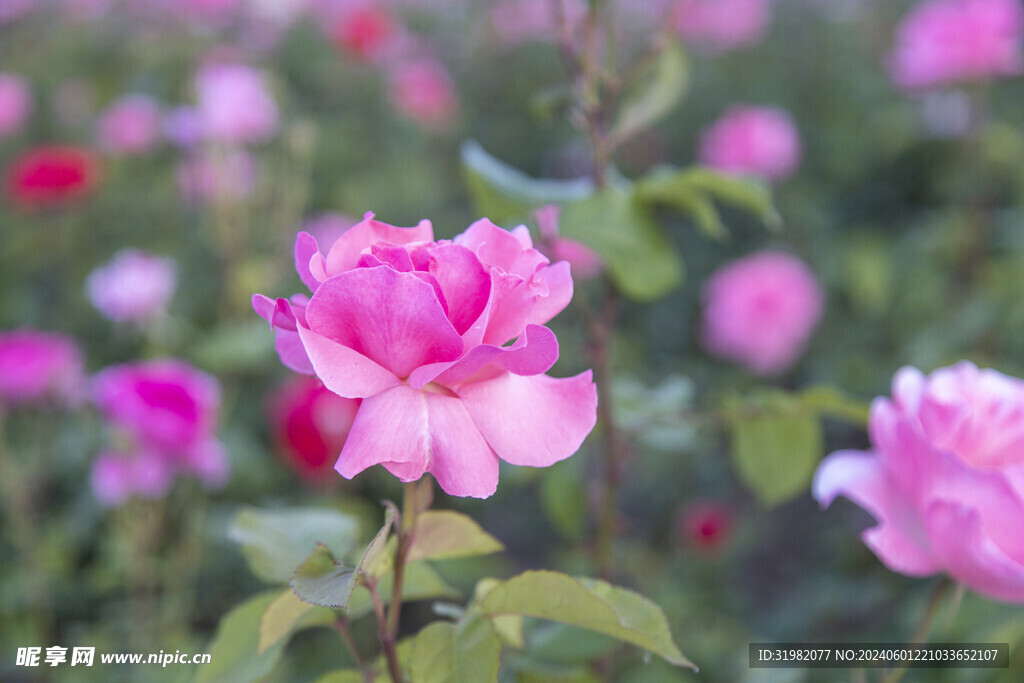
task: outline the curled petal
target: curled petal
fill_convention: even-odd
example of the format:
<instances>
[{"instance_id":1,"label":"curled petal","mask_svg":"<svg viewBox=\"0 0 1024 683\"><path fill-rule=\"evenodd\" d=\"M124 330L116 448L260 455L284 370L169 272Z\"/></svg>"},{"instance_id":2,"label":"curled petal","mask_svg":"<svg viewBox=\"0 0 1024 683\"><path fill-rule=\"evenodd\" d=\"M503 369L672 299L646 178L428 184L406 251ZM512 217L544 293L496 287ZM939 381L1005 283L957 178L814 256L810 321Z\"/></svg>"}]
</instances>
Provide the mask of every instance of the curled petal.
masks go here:
<instances>
[{"instance_id":1,"label":"curled petal","mask_svg":"<svg viewBox=\"0 0 1024 683\"><path fill-rule=\"evenodd\" d=\"M314 276L310 268L311 261L315 256L320 257L319 247L315 238L307 232L303 231L298 233L294 249L294 260L296 269L301 280L311 291L315 291L319 285L321 279Z\"/></svg>"},{"instance_id":2,"label":"curled petal","mask_svg":"<svg viewBox=\"0 0 1024 683\"><path fill-rule=\"evenodd\" d=\"M528 280L540 267L548 264L548 259L532 247L528 231L524 228L514 234L497 226L485 217L475 222L461 234L455 238L455 244L470 248L484 263L498 268L504 272L517 275Z\"/></svg>"},{"instance_id":3,"label":"curled petal","mask_svg":"<svg viewBox=\"0 0 1024 683\"><path fill-rule=\"evenodd\" d=\"M351 270L358 264L362 252L376 243L382 243L399 246L415 242L433 241L432 224L427 220L421 221L417 226L409 228L397 227L374 220L373 213L367 212L363 220L344 233L331 247L323 263L324 276L329 277Z\"/></svg>"},{"instance_id":4,"label":"curled petal","mask_svg":"<svg viewBox=\"0 0 1024 683\"><path fill-rule=\"evenodd\" d=\"M552 367L558 358L559 349L557 339L550 329L537 325L528 325L516 343L508 347L501 347L493 345L481 345L473 348L463 357L430 379L426 372L420 379L416 375L421 370L427 371L430 366L419 369L410 376L410 382L415 388L417 380L423 384L436 380L439 384L450 387L465 381L491 364L518 375L535 375L544 373Z\"/></svg>"},{"instance_id":5,"label":"curled petal","mask_svg":"<svg viewBox=\"0 0 1024 683\"><path fill-rule=\"evenodd\" d=\"M534 277L535 281L544 282L547 291L546 295L537 299L536 303L527 319L528 323L544 324L567 307L573 295L573 281L570 272L570 264L566 261L561 261L548 266L541 268Z\"/></svg>"}]
</instances>

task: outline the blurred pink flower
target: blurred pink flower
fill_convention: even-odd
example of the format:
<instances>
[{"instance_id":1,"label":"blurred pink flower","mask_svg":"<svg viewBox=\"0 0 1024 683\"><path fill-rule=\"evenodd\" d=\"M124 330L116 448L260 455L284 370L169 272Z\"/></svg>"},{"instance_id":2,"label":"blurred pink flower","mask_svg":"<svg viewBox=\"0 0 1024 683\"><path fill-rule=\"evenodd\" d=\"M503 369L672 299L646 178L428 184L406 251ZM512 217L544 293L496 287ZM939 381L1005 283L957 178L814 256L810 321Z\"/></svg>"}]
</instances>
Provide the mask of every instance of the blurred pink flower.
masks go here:
<instances>
[{"instance_id":1,"label":"blurred pink flower","mask_svg":"<svg viewBox=\"0 0 1024 683\"><path fill-rule=\"evenodd\" d=\"M272 431L286 463L306 479L315 480L334 475L334 465L352 426L360 401L341 397L329 390L315 377L297 376L276 390L268 406Z\"/></svg>"},{"instance_id":2,"label":"blurred pink flower","mask_svg":"<svg viewBox=\"0 0 1024 683\"><path fill-rule=\"evenodd\" d=\"M0 72L0 139L11 137L20 132L32 110L33 104L33 97L28 82L22 77L12 74Z\"/></svg>"},{"instance_id":3,"label":"blurred pink flower","mask_svg":"<svg viewBox=\"0 0 1024 683\"><path fill-rule=\"evenodd\" d=\"M769 181L780 181L791 175L799 164L802 154L800 140L795 124L788 113L778 108L741 105L731 107L709 127L700 134L698 157L702 163L723 172L757 177Z\"/></svg>"},{"instance_id":4,"label":"blurred pink flower","mask_svg":"<svg viewBox=\"0 0 1024 683\"><path fill-rule=\"evenodd\" d=\"M307 219L300 230L313 236L317 243L327 243L332 244L348 230L361 221L348 215L332 212L325 212Z\"/></svg>"},{"instance_id":5,"label":"blurred pink flower","mask_svg":"<svg viewBox=\"0 0 1024 683\"><path fill-rule=\"evenodd\" d=\"M143 322L163 314L169 301L173 297L177 283L177 267L172 259L133 249L126 249L117 253L109 263L91 272L86 281L86 291L91 303L105 317L116 322Z\"/></svg>"},{"instance_id":6,"label":"blurred pink flower","mask_svg":"<svg viewBox=\"0 0 1024 683\"><path fill-rule=\"evenodd\" d=\"M0 24L17 18L35 9L41 5L41 0L3 0L0 4Z\"/></svg>"},{"instance_id":7,"label":"blurred pink flower","mask_svg":"<svg viewBox=\"0 0 1024 683\"><path fill-rule=\"evenodd\" d=\"M201 133L205 139L230 143L260 143L275 135L279 125L277 104L270 93L263 73L246 65L214 63L203 67L196 73L197 109Z\"/></svg>"},{"instance_id":8,"label":"blurred pink flower","mask_svg":"<svg viewBox=\"0 0 1024 683\"><path fill-rule=\"evenodd\" d=\"M736 260L716 270L706 282L703 291L704 314L702 330L702 344L712 354L738 362L757 374L774 374L788 369L800 355L823 312L824 295L821 287L814 275L803 262L785 253L764 251Z\"/></svg>"},{"instance_id":9,"label":"blurred pink flower","mask_svg":"<svg viewBox=\"0 0 1024 683\"><path fill-rule=\"evenodd\" d=\"M750 45L759 42L767 31L770 14L770 0L679 0L674 15L678 34L696 47L714 53L721 53Z\"/></svg>"},{"instance_id":10,"label":"blurred pink flower","mask_svg":"<svg viewBox=\"0 0 1024 683\"><path fill-rule=\"evenodd\" d=\"M992 599L1024 604L1024 534L1020 533L1024 512L1024 382L992 370L980 370L970 362L964 361L926 376L912 366L899 370L893 379L892 398L879 397L872 403L869 423L872 451L837 451L822 461L812 486L816 499L825 507L838 495L846 496L871 513L878 524L864 532L861 538L889 569L912 576L925 576L944 571L966 586Z\"/></svg>"},{"instance_id":11,"label":"blurred pink flower","mask_svg":"<svg viewBox=\"0 0 1024 683\"><path fill-rule=\"evenodd\" d=\"M163 114L162 126L164 137L176 147L187 149L191 148L201 143L203 138L202 122L198 111L195 107L187 106L178 106Z\"/></svg>"},{"instance_id":12,"label":"blurred pink flower","mask_svg":"<svg viewBox=\"0 0 1024 683\"><path fill-rule=\"evenodd\" d=\"M194 475L209 487L218 487L226 483L229 467L228 455L215 435L220 398L219 385L214 378L177 359L160 359L108 367L93 377L92 398L109 424L127 445L121 448L104 452L94 462L92 481L95 494L104 504L119 505L131 496L157 497L167 492L175 476L182 473Z\"/></svg>"},{"instance_id":13,"label":"blurred pink flower","mask_svg":"<svg viewBox=\"0 0 1024 683\"><path fill-rule=\"evenodd\" d=\"M542 252L553 261L565 261L570 264L574 278L580 280L590 279L599 275L604 270L605 264L599 255L587 246L577 241L560 237L558 227L560 209L559 205L548 205L537 209L534 213L541 236Z\"/></svg>"},{"instance_id":14,"label":"blurred pink flower","mask_svg":"<svg viewBox=\"0 0 1024 683\"><path fill-rule=\"evenodd\" d=\"M180 163L177 176L179 187L183 197L188 201L199 202L242 199L249 196L255 188L257 180L257 162L250 153L241 148L217 149L199 149L192 153Z\"/></svg>"},{"instance_id":15,"label":"blurred pink flower","mask_svg":"<svg viewBox=\"0 0 1024 683\"><path fill-rule=\"evenodd\" d=\"M735 511L732 506L722 501L706 500L698 500L686 505L679 510L676 517L676 536L686 546L698 552L713 554L720 550L731 538L735 520Z\"/></svg>"},{"instance_id":16,"label":"blurred pink flower","mask_svg":"<svg viewBox=\"0 0 1024 683\"><path fill-rule=\"evenodd\" d=\"M543 324L566 307L573 292L568 263L552 264L533 247L526 227L507 232L483 218L454 239L435 242L429 220L411 228L398 228L375 220L369 213L322 254L312 235L299 233L294 257L300 277L314 295L275 300L254 294L253 308L276 329L276 344L283 363L297 371L317 375L331 391L343 397L364 399L335 468L347 479L378 463L403 481L415 481L429 471L449 495L487 497L497 489L499 458L516 465L548 466L573 454L595 425L597 396L590 371L562 380L544 374L558 358L557 339Z\"/></svg>"},{"instance_id":17,"label":"blurred pink flower","mask_svg":"<svg viewBox=\"0 0 1024 683\"><path fill-rule=\"evenodd\" d=\"M161 140L161 109L159 103L149 96L138 94L129 94L115 101L104 111L97 123L96 130L99 146L107 152L122 155L136 155L151 151Z\"/></svg>"},{"instance_id":18,"label":"blurred pink flower","mask_svg":"<svg viewBox=\"0 0 1024 683\"><path fill-rule=\"evenodd\" d=\"M492 31L501 47L512 48L529 41L556 42L559 38L562 28L558 22L562 16L567 24L567 30L573 35L586 15L587 8L585 0L500 0L491 7L489 17ZM555 5L555 1L559 3L560 7Z\"/></svg>"},{"instance_id":19,"label":"blurred pink flower","mask_svg":"<svg viewBox=\"0 0 1024 683\"><path fill-rule=\"evenodd\" d=\"M910 89L934 87L949 83L1020 74L1024 68L1020 45L1024 36L1024 10L1018 0L928 0L917 5L904 19L897 29L894 48L889 59L890 74L898 85Z\"/></svg>"},{"instance_id":20,"label":"blurred pink flower","mask_svg":"<svg viewBox=\"0 0 1024 683\"><path fill-rule=\"evenodd\" d=\"M398 21L389 9L369 3L340 8L331 25L331 38L337 47L353 57L365 61L373 61L392 51L395 43L400 40L402 30Z\"/></svg>"},{"instance_id":21,"label":"blurred pink flower","mask_svg":"<svg viewBox=\"0 0 1024 683\"><path fill-rule=\"evenodd\" d=\"M442 130L452 123L458 112L458 102L453 81L447 69L439 61L429 58L423 58L415 60L401 62L390 68L390 96L392 104L400 114L430 130Z\"/></svg>"},{"instance_id":22,"label":"blurred pink flower","mask_svg":"<svg viewBox=\"0 0 1024 683\"><path fill-rule=\"evenodd\" d=\"M83 397L85 374L81 352L73 339L59 334L24 328L12 331L0 331L0 404L11 406L48 403L75 404Z\"/></svg>"}]
</instances>

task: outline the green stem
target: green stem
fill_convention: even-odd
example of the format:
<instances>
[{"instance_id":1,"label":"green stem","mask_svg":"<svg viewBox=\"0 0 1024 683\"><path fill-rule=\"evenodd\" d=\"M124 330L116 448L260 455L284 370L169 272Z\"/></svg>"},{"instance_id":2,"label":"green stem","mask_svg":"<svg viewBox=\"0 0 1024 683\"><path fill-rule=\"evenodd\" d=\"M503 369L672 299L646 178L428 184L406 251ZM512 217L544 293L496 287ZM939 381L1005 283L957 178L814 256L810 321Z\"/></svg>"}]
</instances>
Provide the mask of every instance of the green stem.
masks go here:
<instances>
[{"instance_id":1,"label":"green stem","mask_svg":"<svg viewBox=\"0 0 1024 683\"><path fill-rule=\"evenodd\" d=\"M962 588L958 588L956 584L944 576L933 588L921 619L914 631L909 641L910 644L921 644L927 642L929 633L935 618L943 602L948 595L952 595L951 605L958 608L962 593ZM907 670L905 665L901 665L886 674L883 678L883 683L897 683ZM949 619L953 618L951 612Z\"/></svg>"}]
</instances>

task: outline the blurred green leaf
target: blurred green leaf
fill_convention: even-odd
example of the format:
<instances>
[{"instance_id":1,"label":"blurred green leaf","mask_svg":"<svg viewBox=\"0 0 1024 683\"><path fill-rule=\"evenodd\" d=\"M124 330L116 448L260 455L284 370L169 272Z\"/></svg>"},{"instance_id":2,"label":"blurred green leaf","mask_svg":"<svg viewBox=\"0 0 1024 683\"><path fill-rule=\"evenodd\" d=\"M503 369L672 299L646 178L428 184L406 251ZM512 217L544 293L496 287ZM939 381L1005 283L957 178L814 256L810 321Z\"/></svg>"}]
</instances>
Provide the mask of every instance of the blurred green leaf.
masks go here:
<instances>
[{"instance_id":1,"label":"blurred green leaf","mask_svg":"<svg viewBox=\"0 0 1024 683\"><path fill-rule=\"evenodd\" d=\"M894 257L891 247L883 240L857 236L845 241L842 251L844 276L844 285L854 305L863 311L877 314L882 312L893 302L894 278Z\"/></svg>"},{"instance_id":2,"label":"blurred green leaf","mask_svg":"<svg viewBox=\"0 0 1024 683\"><path fill-rule=\"evenodd\" d=\"M498 584L477 601L476 608L485 616L501 616L515 614L551 620L599 632L646 649L679 666L695 667L678 649L672 639L667 620L659 607L641 595L599 580L573 577L552 571L529 571Z\"/></svg>"},{"instance_id":3,"label":"blurred green leaf","mask_svg":"<svg viewBox=\"0 0 1024 683\"><path fill-rule=\"evenodd\" d=\"M409 550L408 560L457 558L499 552L504 550L504 546L496 539L485 531L471 518L464 514L449 510L428 510L417 517L415 522L413 542Z\"/></svg>"},{"instance_id":4,"label":"blurred green leaf","mask_svg":"<svg viewBox=\"0 0 1024 683\"><path fill-rule=\"evenodd\" d=\"M365 679L360 671L353 669L340 669L326 673L316 680L316 683L365 683ZM382 655L369 663L368 668L375 683L392 683L392 679L387 669L387 665ZM402 638L397 644L396 648L399 661L404 671L408 671L411 654L414 643L414 638Z\"/></svg>"},{"instance_id":5,"label":"blurred green leaf","mask_svg":"<svg viewBox=\"0 0 1024 683\"><path fill-rule=\"evenodd\" d=\"M612 145L618 145L649 128L670 113L683 98L689 86L690 76L689 62L686 53L677 41L670 41L660 51L657 56L639 75L637 84L628 90L619 109L617 119L608 137Z\"/></svg>"},{"instance_id":6,"label":"blurred green leaf","mask_svg":"<svg viewBox=\"0 0 1024 683\"><path fill-rule=\"evenodd\" d=\"M291 580L291 587L299 598L308 603L332 608L347 609L356 582L357 574L355 569L337 563L329 549L321 543L296 570Z\"/></svg>"},{"instance_id":7,"label":"blurred green leaf","mask_svg":"<svg viewBox=\"0 0 1024 683\"><path fill-rule=\"evenodd\" d=\"M470 614L456 622L435 622L423 629L415 638L410 665L411 680L421 683L484 683L497 681L500 663L501 643L490 621L477 614Z\"/></svg>"},{"instance_id":8,"label":"blurred green leaf","mask_svg":"<svg viewBox=\"0 0 1024 683\"><path fill-rule=\"evenodd\" d=\"M733 414L731 418L732 442L732 459L740 480L755 493L765 505L774 505L788 500L807 490L823 450L823 435L820 421L815 414L772 414L766 410L754 415Z\"/></svg>"},{"instance_id":9,"label":"blurred green leaf","mask_svg":"<svg viewBox=\"0 0 1024 683\"><path fill-rule=\"evenodd\" d=\"M239 323L235 322L224 323L211 331L205 332L192 354L197 364L216 373L255 369L263 367L274 355L274 335L269 333L267 323L259 318Z\"/></svg>"},{"instance_id":10,"label":"blurred green leaf","mask_svg":"<svg viewBox=\"0 0 1024 683\"><path fill-rule=\"evenodd\" d=\"M850 398L837 388L832 386L816 386L804 390L800 395L800 400L804 407L815 413L840 419L862 428L866 428L870 408L869 404Z\"/></svg>"},{"instance_id":11,"label":"blurred green leaf","mask_svg":"<svg viewBox=\"0 0 1024 683\"><path fill-rule=\"evenodd\" d=\"M701 229L710 236L717 238L725 234L713 205L707 205L713 199L749 212L773 229L781 226L781 219L774 204L770 188L762 182L751 178L742 178L725 175L701 166L692 166L681 169L663 165L636 181L636 196L640 201L666 205L690 213Z\"/></svg>"},{"instance_id":12,"label":"blurred green leaf","mask_svg":"<svg viewBox=\"0 0 1024 683\"><path fill-rule=\"evenodd\" d=\"M460 597L459 591L452 587L424 560L407 564L403 584L403 600L410 601L432 599L456 599ZM373 608L370 596L365 587L358 585L349 601L348 616L353 620L371 613ZM378 593L385 604L389 603L392 595L393 573L382 576L377 585Z\"/></svg>"},{"instance_id":13,"label":"blurred green leaf","mask_svg":"<svg viewBox=\"0 0 1024 683\"><path fill-rule=\"evenodd\" d=\"M540 481L540 501L545 514L555 528L568 539L579 539L583 535L587 512L586 505L586 494L580 472L572 458L555 464L545 470Z\"/></svg>"},{"instance_id":14,"label":"blurred green leaf","mask_svg":"<svg viewBox=\"0 0 1024 683\"><path fill-rule=\"evenodd\" d=\"M607 263L612 277L626 295L639 300L653 300L665 294L682 282L683 268L682 263L673 247L650 216L645 207L634 199L631 191L614 187L607 187L590 197L565 205L559 225L564 236L578 240L593 248Z\"/></svg>"},{"instance_id":15,"label":"blurred green leaf","mask_svg":"<svg viewBox=\"0 0 1024 683\"><path fill-rule=\"evenodd\" d=\"M229 538L240 545L254 575L268 582L281 583L289 581L296 569L309 555L320 542L334 554L340 556L348 552L355 543L358 531L357 518L332 509L314 508L262 509L244 506L236 515L229 530Z\"/></svg>"},{"instance_id":16,"label":"blurred green leaf","mask_svg":"<svg viewBox=\"0 0 1024 683\"><path fill-rule=\"evenodd\" d=\"M387 546L388 538L395 519L398 515L397 509L393 503L385 501L386 512L385 521L381 528L368 545L357 564L357 574L366 573L373 577L379 577L392 570L393 564L393 553L383 552Z\"/></svg>"},{"instance_id":17,"label":"blurred green leaf","mask_svg":"<svg viewBox=\"0 0 1024 683\"><path fill-rule=\"evenodd\" d=\"M289 588L282 592L268 607L260 619L257 653L261 654L284 638L292 634L298 625L329 624L337 617L333 610L315 606L303 601Z\"/></svg>"}]
</instances>

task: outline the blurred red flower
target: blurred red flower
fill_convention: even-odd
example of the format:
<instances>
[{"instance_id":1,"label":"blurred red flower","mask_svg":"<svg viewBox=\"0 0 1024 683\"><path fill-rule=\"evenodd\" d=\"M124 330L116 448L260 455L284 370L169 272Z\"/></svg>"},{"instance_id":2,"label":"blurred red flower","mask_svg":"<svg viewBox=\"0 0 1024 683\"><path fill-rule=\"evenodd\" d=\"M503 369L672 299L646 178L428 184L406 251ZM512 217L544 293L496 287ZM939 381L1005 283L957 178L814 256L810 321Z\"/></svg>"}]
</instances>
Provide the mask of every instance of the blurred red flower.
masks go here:
<instances>
[{"instance_id":1,"label":"blurred red flower","mask_svg":"<svg viewBox=\"0 0 1024 683\"><path fill-rule=\"evenodd\" d=\"M722 501L706 500L697 500L679 510L676 520L676 528L677 538L684 544L695 551L712 554L721 549L732 535L735 519L735 511L730 505Z\"/></svg>"},{"instance_id":2,"label":"blurred red flower","mask_svg":"<svg viewBox=\"0 0 1024 683\"><path fill-rule=\"evenodd\" d=\"M88 148L70 146L45 146L31 149L16 158L8 167L5 180L7 195L13 203L24 208L44 208L63 204L89 195L98 184L100 173L98 156Z\"/></svg>"},{"instance_id":3,"label":"blurred red flower","mask_svg":"<svg viewBox=\"0 0 1024 683\"><path fill-rule=\"evenodd\" d=\"M365 61L370 61L381 53L389 42L396 37L398 31L394 17L386 10L370 6L356 8L342 14L334 24L332 37L336 45L355 57Z\"/></svg>"}]
</instances>

